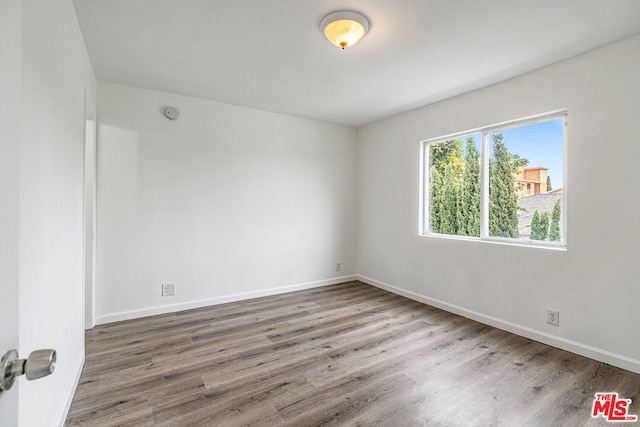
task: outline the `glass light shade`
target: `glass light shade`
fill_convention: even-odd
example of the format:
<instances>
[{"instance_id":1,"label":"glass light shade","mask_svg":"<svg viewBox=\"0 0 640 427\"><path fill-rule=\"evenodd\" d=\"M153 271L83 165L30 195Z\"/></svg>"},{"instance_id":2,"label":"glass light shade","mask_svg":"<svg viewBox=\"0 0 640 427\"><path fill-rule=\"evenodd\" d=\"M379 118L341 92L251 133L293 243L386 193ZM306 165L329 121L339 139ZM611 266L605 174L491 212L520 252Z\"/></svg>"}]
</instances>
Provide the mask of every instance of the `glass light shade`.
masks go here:
<instances>
[{"instance_id":1,"label":"glass light shade","mask_svg":"<svg viewBox=\"0 0 640 427\"><path fill-rule=\"evenodd\" d=\"M325 17L321 22L321 27L326 38L333 44L344 49L351 46L356 43L368 32L369 26L368 20L363 16L355 12L348 12L335 12Z\"/></svg>"},{"instance_id":2,"label":"glass light shade","mask_svg":"<svg viewBox=\"0 0 640 427\"><path fill-rule=\"evenodd\" d=\"M330 42L339 47L345 48L351 46L361 39L364 35L364 28L359 22L348 20L339 20L330 23L325 27L324 32L325 35Z\"/></svg>"}]
</instances>

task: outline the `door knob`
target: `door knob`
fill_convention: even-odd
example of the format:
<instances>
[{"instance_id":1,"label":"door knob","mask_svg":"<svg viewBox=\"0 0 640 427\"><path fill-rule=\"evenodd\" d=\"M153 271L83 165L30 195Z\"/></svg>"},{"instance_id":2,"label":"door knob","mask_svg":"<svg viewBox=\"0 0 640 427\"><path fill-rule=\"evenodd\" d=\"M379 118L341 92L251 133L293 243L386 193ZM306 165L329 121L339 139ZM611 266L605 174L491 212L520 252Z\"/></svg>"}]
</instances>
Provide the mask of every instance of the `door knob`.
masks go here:
<instances>
[{"instance_id":1,"label":"door knob","mask_svg":"<svg viewBox=\"0 0 640 427\"><path fill-rule=\"evenodd\" d=\"M16 350L10 350L5 353L0 360L0 392L10 389L13 385L16 377L24 374L28 380L38 379L51 374L55 370L56 356L56 351L51 349L37 350L32 352L27 359L18 359L18 354Z\"/></svg>"}]
</instances>

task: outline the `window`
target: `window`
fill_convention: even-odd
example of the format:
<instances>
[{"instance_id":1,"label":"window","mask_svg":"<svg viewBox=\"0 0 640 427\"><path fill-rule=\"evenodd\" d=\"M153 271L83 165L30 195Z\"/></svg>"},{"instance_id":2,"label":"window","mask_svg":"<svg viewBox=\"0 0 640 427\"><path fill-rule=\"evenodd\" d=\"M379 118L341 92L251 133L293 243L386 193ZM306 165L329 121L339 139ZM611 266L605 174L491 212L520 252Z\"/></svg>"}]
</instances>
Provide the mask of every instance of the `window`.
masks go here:
<instances>
[{"instance_id":1,"label":"window","mask_svg":"<svg viewBox=\"0 0 640 427\"><path fill-rule=\"evenodd\" d=\"M555 246L565 246L566 207L564 202L566 191L564 160L566 141L566 111L560 111L428 140L422 142L421 234L499 241L509 243Z\"/></svg>"}]
</instances>

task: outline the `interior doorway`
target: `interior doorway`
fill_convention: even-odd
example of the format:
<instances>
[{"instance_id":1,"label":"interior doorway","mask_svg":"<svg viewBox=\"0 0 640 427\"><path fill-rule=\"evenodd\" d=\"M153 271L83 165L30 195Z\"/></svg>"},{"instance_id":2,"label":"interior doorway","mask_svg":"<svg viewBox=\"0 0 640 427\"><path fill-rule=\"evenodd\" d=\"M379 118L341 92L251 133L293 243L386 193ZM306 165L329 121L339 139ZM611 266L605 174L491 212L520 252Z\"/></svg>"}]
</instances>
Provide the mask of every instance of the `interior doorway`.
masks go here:
<instances>
[{"instance_id":1,"label":"interior doorway","mask_svg":"<svg viewBox=\"0 0 640 427\"><path fill-rule=\"evenodd\" d=\"M96 244L96 186L97 164L96 123L95 114L87 115L85 123L84 176L84 295L84 309L85 329L92 329L95 325L95 266Z\"/></svg>"}]
</instances>

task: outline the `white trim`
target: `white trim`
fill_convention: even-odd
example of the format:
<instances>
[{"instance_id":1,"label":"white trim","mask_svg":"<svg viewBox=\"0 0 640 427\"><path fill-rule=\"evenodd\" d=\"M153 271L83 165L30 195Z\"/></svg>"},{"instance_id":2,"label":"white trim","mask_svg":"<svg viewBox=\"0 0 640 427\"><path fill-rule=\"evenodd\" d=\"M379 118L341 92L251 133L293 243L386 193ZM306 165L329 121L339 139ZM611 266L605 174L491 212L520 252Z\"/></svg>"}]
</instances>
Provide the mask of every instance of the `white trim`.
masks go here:
<instances>
[{"instance_id":1,"label":"white trim","mask_svg":"<svg viewBox=\"0 0 640 427\"><path fill-rule=\"evenodd\" d=\"M420 141L424 144L428 144L436 142L440 142L463 136L469 136L478 133L491 133L538 123L557 119L568 114L568 107L544 113L506 121L486 126L476 128L464 131L427 139Z\"/></svg>"},{"instance_id":2,"label":"white trim","mask_svg":"<svg viewBox=\"0 0 640 427\"><path fill-rule=\"evenodd\" d=\"M480 178L480 237L477 238L480 239L484 236L489 236L489 210L490 212L489 203L489 175L490 171L489 166L489 150L488 133L481 133L481 150L480 157L481 161Z\"/></svg>"},{"instance_id":3,"label":"white trim","mask_svg":"<svg viewBox=\"0 0 640 427\"><path fill-rule=\"evenodd\" d=\"M59 427L64 427L65 422L77 388L80 380L84 365L85 361L84 351L81 356L80 362L76 368L73 380L71 384L72 385L67 391L64 399L62 404L59 409L53 425Z\"/></svg>"},{"instance_id":4,"label":"white trim","mask_svg":"<svg viewBox=\"0 0 640 427\"><path fill-rule=\"evenodd\" d=\"M564 350L631 371L635 373L640 373L640 360L564 338L531 328L515 324L507 321L432 298L379 281L366 276L358 275L357 280L393 293L464 317L530 339Z\"/></svg>"},{"instance_id":5,"label":"white trim","mask_svg":"<svg viewBox=\"0 0 640 427\"><path fill-rule=\"evenodd\" d=\"M222 304L255 298L280 294L330 285L356 280L357 275L348 275L317 281L291 285L250 292L241 293L218 297L159 306L101 315L96 317L96 324L104 324L118 321L127 320L156 315L176 312L191 309Z\"/></svg>"},{"instance_id":6,"label":"white trim","mask_svg":"<svg viewBox=\"0 0 640 427\"><path fill-rule=\"evenodd\" d=\"M567 247L561 243L556 242L542 241L545 243L538 243L535 241L520 239L516 239L497 237L489 237L483 238L471 236L466 236L443 234L430 233L418 237L426 237L439 239L458 240L504 245L521 247L536 248L548 250L563 251L567 251Z\"/></svg>"},{"instance_id":7,"label":"white trim","mask_svg":"<svg viewBox=\"0 0 640 427\"><path fill-rule=\"evenodd\" d=\"M356 22L362 25L364 29L364 33L363 36L367 34L370 28L370 23L369 19L360 12L352 11L338 11L327 14L321 21L320 24L320 30L324 33L326 27L331 23L340 20L351 20Z\"/></svg>"},{"instance_id":8,"label":"white trim","mask_svg":"<svg viewBox=\"0 0 640 427\"><path fill-rule=\"evenodd\" d=\"M568 201L568 195L570 191L568 189L568 170L569 166L568 159L568 141L569 139L568 134L569 130L568 125L568 110L563 119L563 182L561 187L563 191L562 196L562 213L561 211L563 225L562 226L562 242L566 246L568 246L567 231L567 224L568 217L567 213Z\"/></svg>"},{"instance_id":9,"label":"white trim","mask_svg":"<svg viewBox=\"0 0 640 427\"><path fill-rule=\"evenodd\" d=\"M428 151L426 148L426 144L420 142L420 154L419 158L420 160L419 169L420 173L419 192L419 224L418 231L419 235L423 235L429 231L429 226L426 219L429 217L428 212L430 212L430 197L425 197L425 193L426 189L431 187L427 181L428 177L426 174L428 173L425 167L429 161L427 157Z\"/></svg>"}]
</instances>

